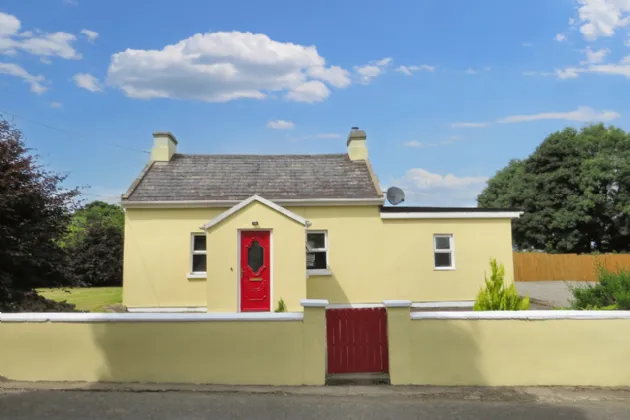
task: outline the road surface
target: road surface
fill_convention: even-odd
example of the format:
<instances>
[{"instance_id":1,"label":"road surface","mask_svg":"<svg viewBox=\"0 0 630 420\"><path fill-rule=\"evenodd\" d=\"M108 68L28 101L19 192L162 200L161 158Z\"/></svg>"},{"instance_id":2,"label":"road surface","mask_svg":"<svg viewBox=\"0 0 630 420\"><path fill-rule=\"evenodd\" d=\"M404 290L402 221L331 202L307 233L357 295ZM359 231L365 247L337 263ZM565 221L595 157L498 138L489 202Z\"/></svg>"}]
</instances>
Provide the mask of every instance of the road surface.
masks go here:
<instances>
[{"instance_id":1,"label":"road surface","mask_svg":"<svg viewBox=\"0 0 630 420\"><path fill-rule=\"evenodd\" d=\"M560 420L565 419L582 420L629 419L630 405L624 401L564 401L552 403L530 402L521 400L509 401L477 401L392 395L366 396L299 395L285 394L211 393L182 391L173 392L27 391L10 390L0 393L0 420L31 420L35 419L58 420L85 419L99 420L112 419L156 420L231 419L254 419L258 420L295 419L305 420L324 419L402 420L406 419L513 420Z\"/></svg>"}]
</instances>

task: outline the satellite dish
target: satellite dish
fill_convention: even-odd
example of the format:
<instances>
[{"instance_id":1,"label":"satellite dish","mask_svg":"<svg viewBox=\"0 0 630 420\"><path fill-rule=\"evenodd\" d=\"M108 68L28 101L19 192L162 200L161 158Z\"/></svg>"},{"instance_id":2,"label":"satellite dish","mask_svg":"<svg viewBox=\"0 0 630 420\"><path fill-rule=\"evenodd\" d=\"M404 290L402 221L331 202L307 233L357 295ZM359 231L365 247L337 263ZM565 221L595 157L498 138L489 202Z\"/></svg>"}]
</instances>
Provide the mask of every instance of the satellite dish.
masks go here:
<instances>
[{"instance_id":1,"label":"satellite dish","mask_svg":"<svg viewBox=\"0 0 630 420\"><path fill-rule=\"evenodd\" d=\"M397 205L401 203L405 200L405 195L403 190L397 187L394 186L387 189L386 195L388 202L393 205Z\"/></svg>"}]
</instances>

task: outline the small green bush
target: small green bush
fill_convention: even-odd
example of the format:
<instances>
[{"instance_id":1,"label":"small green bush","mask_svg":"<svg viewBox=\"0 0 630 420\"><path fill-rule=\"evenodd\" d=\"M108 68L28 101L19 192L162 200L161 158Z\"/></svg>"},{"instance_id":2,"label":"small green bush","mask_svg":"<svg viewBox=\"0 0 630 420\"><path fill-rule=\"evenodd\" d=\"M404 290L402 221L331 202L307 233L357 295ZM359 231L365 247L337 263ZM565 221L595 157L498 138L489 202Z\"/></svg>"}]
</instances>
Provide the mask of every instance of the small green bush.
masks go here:
<instances>
[{"instance_id":1,"label":"small green bush","mask_svg":"<svg viewBox=\"0 0 630 420\"><path fill-rule=\"evenodd\" d=\"M286 304L285 303L283 299L281 298L278 303L278 307L276 308L275 312L279 313L280 312L287 312Z\"/></svg>"},{"instance_id":2,"label":"small green bush","mask_svg":"<svg viewBox=\"0 0 630 420\"><path fill-rule=\"evenodd\" d=\"M486 275L485 282L485 287L480 290L477 296L473 309L476 311L496 311L519 310L528 310L530 303L528 297L521 298L513 284L506 288L504 285L504 268L503 264L498 264L495 258L490 260L491 271L490 280Z\"/></svg>"},{"instance_id":3,"label":"small green bush","mask_svg":"<svg viewBox=\"0 0 630 420\"><path fill-rule=\"evenodd\" d=\"M601 310L630 310L630 271L624 269L620 269L616 272L610 271L599 265L597 269L598 284L594 286L576 286L570 288L573 297L571 304L572 309Z\"/></svg>"}]
</instances>

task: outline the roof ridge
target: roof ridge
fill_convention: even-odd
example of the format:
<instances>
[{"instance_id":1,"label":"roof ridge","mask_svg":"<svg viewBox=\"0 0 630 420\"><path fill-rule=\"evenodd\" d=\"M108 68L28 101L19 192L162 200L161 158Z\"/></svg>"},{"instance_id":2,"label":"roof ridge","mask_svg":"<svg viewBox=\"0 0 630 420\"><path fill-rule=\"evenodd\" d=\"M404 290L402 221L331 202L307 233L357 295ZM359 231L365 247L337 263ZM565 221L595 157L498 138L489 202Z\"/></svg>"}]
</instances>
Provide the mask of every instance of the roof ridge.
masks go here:
<instances>
[{"instance_id":1,"label":"roof ridge","mask_svg":"<svg viewBox=\"0 0 630 420\"><path fill-rule=\"evenodd\" d=\"M346 153L326 154L238 154L234 153L216 154L196 154L180 153L176 153L172 156L185 157L258 157L256 158L264 157L262 158L269 157L345 157Z\"/></svg>"}]
</instances>

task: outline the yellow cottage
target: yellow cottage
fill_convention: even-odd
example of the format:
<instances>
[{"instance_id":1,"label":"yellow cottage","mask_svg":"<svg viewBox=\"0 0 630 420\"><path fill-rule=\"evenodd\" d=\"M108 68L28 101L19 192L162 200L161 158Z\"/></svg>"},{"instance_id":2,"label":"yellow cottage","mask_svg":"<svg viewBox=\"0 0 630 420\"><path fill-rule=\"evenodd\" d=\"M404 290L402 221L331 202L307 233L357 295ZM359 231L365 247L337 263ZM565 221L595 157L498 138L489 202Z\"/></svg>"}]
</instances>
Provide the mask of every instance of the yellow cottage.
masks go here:
<instances>
[{"instance_id":1,"label":"yellow cottage","mask_svg":"<svg viewBox=\"0 0 630 420\"><path fill-rule=\"evenodd\" d=\"M354 128L347 139L347 154L325 155L193 155L176 153L177 141L171 133L155 133L150 162L121 200L126 213L125 230L123 302L129 311L216 312L275 311L282 303L288 312L301 311L300 300L305 299L326 299L332 308L372 307L381 305L384 300L410 300L416 308L470 308L483 282L490 258L495 258L505 265L507 282L513 281L511 219L520 216L516 211L497 209L384 206L384 197L368 158L365 131Z\"/></svg>"}]
</instances>

